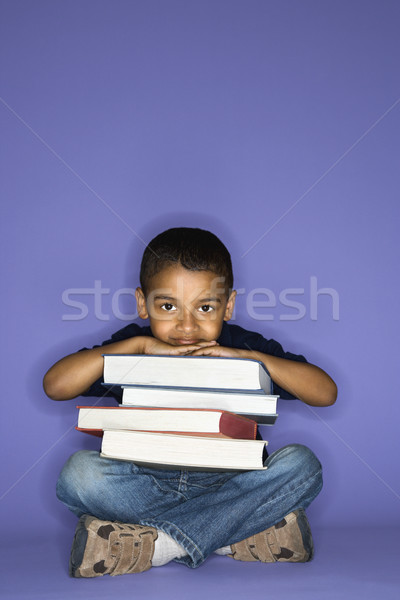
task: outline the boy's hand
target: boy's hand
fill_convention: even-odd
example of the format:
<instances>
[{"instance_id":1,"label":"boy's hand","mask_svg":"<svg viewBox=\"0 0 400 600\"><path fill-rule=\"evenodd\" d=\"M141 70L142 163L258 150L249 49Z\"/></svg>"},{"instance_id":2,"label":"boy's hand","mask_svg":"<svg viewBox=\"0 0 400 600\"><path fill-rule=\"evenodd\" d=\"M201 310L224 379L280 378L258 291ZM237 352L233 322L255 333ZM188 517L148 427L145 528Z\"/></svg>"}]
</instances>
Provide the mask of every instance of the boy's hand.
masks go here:
<instances>
[{"instance_id":1,"label":"boy's hand","mask_svg":"<svg viewBox=\"0 0 400 600\"><path fill-rule=\"evenodd\" d=\"M156 354L165 355L191 355L205 347L211 347L218 343L214 341L199 342L195 344L175 346L161 341L151 336L143 338L143 354L148 354L152 355Z\"/></svg>"},{"instance_id":2,"label":"boy's hand","mask_svg":"<svg viewBox=\"0 0 400 600\"><path fill-rule=\"evenodd\" d=\"M221 346L214 342L207 342L208 345L193 351L189 354L192 356L213 356L220 357L243 358L249 358L249 351L240 349Z\"/></svg>"}]
</instances>

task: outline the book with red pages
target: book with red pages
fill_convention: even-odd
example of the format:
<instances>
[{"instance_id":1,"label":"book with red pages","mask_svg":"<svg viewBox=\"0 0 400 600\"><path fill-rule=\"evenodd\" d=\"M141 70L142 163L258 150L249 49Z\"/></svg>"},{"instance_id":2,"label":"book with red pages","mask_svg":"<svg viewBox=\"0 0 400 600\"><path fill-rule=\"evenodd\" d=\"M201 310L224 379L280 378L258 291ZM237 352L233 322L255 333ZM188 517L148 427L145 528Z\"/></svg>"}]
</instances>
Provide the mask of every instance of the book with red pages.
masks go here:
<instances>
[{"instance_id":1,"label":"book with red pages","mask_svg":"<svg viewBox=\"0 0 400 600\"><path fill-rule=\"evenodd\" d=\"M213 409L179 408L103 407L78 406L79 412L77 430L96 435L102 437L104 429L115 430L137 430L164 433L169 433L200 436L237 438L255 440L257 431L257 423L253 420L230 412Z\"/></svg>"}]
</instances>

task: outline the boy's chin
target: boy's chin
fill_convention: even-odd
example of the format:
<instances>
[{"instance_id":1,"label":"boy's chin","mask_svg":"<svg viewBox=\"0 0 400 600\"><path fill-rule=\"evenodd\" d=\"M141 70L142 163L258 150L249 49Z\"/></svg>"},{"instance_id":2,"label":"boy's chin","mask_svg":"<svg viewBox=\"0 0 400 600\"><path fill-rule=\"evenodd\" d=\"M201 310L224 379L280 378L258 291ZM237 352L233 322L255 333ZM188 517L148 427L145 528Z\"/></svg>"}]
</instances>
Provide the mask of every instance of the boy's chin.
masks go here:
<instances>
[{"instance_id":1,"label":"boy's chin","mask_svg":"<svg viewBox=\"0 0 400 600\"><path fill-rule=\"evenodd\" d=\"M202 340L194 338L189 339L185 338L175 338L169 342L171 345L178 346L191 345L195 345L199 343L199 342L203 342L206 340Z\"/></svg>"}]
</instances>

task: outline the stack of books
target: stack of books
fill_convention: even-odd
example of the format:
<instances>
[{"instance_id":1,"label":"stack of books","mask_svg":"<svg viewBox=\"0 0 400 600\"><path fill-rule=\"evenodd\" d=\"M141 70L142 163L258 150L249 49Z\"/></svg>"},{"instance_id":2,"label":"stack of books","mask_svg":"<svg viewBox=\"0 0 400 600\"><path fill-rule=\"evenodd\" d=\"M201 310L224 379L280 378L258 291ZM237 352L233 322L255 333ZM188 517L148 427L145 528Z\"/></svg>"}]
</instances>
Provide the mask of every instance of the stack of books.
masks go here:
<instances>
[{"instance_id":1,"label":"stack of books","mask_svg":"<svg viewBox=\"0 0 400 600\"><path fill-rule=\"evenodd\" d=\"M264 469L263 463L266 451L267 441L256 439L258 423L272 425L277 418L276 409L278 396L271 394L272 382L264 365L257 360L216 357L183 357L169 356L104 354L104 386L122 386L122 405L118 407L79 407L78 430L102 437L101 453L104 457L130 461L155 468L199 470L243 470Z\"/></svg>"}]
</instances>

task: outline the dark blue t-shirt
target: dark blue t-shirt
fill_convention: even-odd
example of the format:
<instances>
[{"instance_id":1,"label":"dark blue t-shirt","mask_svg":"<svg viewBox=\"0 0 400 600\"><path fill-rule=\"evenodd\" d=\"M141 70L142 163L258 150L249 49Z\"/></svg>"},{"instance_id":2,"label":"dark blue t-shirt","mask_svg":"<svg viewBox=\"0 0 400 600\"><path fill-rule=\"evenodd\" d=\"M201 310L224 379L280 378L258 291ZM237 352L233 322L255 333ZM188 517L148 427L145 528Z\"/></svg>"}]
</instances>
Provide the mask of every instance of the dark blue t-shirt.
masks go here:
<instances>
[{"instance_id":1,"label":"dark blue t-shirt","mask_svg":"<svg viewBox=\"0 0 400 600\"><path fill-rule=\"evenodd\" d=\"M242 327L224 322L220 336L217 341L222 346L257 351L277 357L299 362L307 362L304 356L285 352L280 344L273 339L267 340L260 334L246 330ZM103 346L137 336L153 336L149 326L141 327L134 322L113 334L111 338L103 342L100 346ZM114 397L120 404L122 397L122 389L114 386L111 390L102 385L104 379L101 377L91 385L89 389L81 395L86 396L95 396L99 397L108 396ZM294 396L273 382L273 393L284 399L294 399ZM80 350L85 350L88 348L83 348Z\"/></svg>"}]
</instances>

